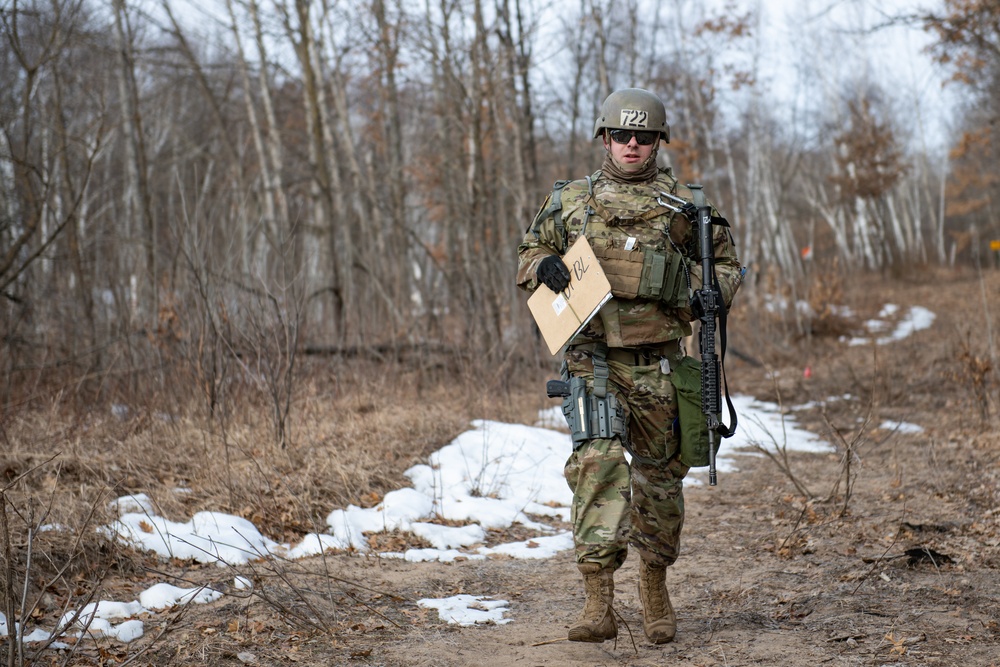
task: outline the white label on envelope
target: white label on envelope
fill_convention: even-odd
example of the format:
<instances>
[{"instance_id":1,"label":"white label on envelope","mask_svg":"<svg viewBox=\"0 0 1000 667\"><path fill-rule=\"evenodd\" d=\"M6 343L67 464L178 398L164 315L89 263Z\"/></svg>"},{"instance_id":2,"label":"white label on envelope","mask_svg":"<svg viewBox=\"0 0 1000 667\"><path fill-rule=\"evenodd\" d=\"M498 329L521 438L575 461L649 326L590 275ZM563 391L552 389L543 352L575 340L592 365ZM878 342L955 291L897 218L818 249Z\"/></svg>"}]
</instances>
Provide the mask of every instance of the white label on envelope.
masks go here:
<instances>
[{"instance_id":1,"label":"white label on envelope","mask_svg":"<svg viewBox=\"0 0 1000 667\"><path fill-rule=\"evenodd\" d=\"M555 312L557 316L562 314L563 311L567 308L568 304L566 299L564 295L560 294L553 300L552 307Z\"/></svg>"}]
</instances>

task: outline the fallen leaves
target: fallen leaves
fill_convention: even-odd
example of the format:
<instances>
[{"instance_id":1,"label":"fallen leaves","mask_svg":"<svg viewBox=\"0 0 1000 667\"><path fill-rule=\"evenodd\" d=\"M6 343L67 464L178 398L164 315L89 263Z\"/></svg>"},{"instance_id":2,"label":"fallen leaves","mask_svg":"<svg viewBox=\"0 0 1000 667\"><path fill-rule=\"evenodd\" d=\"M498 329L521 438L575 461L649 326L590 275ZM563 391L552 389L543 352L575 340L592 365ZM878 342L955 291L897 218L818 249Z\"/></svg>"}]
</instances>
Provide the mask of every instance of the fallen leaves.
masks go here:
<instances>
[{"instance_id":1,"label":"fallen leaves","mask_svg":"<svg viewBox=\"0 0 1000 667\"><path fill-rule=\"evenodd\" d=\"M884 636L884 639L892 644L890 651L890 655L903 655L907 653L908 647L921 642L926 641L926 635L922 633L916 636L908 637L901 635L897 637L894 633L890 632Z\"/></svg>"},{"instance_id":2,"label":"fallen leaves","mask_svg":"<svg viewBox=\"0 0 1000 667\"><path fill-rule=\"evenodd\" d=\"M256 620L248 621L241 619L233 619L228 622L226 630L230 634L245 634L253 637L265 634L273 634L275 629L273 625Z\"/></svg>"},{"instance_id":3,"label":"fallen leaves","mask_svg":"<svg viewBox=\"0 0 1000 667\"><path fill-rule=\"evenodd\" d=\"M403 552L410 549L430 548L431 544L425 540L409 532L398 530L374 533L366 533L366 538L370 549L375 552Z\"/></svg>"}]
</instances>

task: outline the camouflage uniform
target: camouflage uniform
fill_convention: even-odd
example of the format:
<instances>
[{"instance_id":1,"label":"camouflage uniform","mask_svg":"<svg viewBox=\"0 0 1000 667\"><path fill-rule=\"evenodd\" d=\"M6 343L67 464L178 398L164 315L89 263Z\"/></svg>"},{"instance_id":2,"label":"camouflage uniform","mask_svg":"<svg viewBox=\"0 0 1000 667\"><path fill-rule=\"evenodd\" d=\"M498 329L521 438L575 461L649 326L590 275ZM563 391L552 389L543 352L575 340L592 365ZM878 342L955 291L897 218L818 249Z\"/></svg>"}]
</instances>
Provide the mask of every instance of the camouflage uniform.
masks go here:
<instances>
[{"instance_id":1,"label":"camouflage uniform","mask_svg":"<svg viewBox=\"0 0 1000 667\"><path fill-rule=\"evenodd\" d=\"M664 567L677 559L684 516L682 485L689 468L678 460L678 438L674 431L676 392L668 375L683 356L679 339L691 334L692 313L688 305L688 280L693 290L701 287L701 270L695 258L693 228L687 217L664 206L662 196L666 192L690 201L691 191L678 183L669 170L660 170L653 180L641 183L618 182L598 172L589 178L571 182L549 196L519 247L518 286L532 292L537 286L536 269L545 256L560 255L584 232L602 264L616 251L648 248L669 255L680 252L686 263L683 288L675 300L613 297L568 345L564 357L570 376L586 378L590 390L594 381L593 344L603 342L608 345L609 388L624 405L627 421L626 445L632 456L631 467L626 461L621 438L588 440L571 454L563 471L574 496L572 510L577 563L597 563L603 568L617 569L625 560L628 543L637 549L644 560ZM728 228L716 225L713 240L720 288L727 307L740 282L740 267ZM558 197L561 208L552 212L553 197Z\"/></svg>"}]
</instances>

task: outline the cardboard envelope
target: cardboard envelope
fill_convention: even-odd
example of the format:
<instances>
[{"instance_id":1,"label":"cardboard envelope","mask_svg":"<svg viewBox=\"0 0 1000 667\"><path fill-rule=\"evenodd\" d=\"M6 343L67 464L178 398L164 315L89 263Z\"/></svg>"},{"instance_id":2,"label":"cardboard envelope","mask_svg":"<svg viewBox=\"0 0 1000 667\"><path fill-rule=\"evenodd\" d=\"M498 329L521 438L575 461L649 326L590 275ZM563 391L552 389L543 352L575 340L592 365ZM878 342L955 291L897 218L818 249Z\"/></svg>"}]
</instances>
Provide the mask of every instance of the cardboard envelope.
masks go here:
<instances>
[{"instance_id":1,"label":"cardboard envelope","mask_svg":"<svg viewBox=\"0 0 1000 667\"><path fill-rule=\"evenodd\" d=\"M565 344L575 336L612 296L610 284L586 238L581 235L562 258L571 273L570 283L566 290L558 294L541 284L528 300L528 306L542 334L551 354L556 355Z\"/></svg>"}]
</instances>

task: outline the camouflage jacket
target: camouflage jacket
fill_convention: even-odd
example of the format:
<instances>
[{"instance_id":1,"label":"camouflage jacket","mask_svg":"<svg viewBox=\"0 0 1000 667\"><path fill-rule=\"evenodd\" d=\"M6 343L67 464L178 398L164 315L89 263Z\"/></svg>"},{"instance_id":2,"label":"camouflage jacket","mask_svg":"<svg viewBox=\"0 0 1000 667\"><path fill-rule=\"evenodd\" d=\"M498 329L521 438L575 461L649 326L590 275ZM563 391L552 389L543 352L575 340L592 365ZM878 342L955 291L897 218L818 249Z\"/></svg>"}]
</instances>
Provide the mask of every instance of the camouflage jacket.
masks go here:
<instances>
[{"instance_id":1,"label":"camouflage jacket","mask_svg":"<svg viewBox=\"0 0 1000 667\"><path fill-rule=\"evenodd\" d=\"M690 202L692 197L690 190L678 183L669 170L661 170L653 182L629 184L614 181L598 172L590 177L558 185L547 198L518 248L517 286L530 292L537 288L536 270L541 260L548 255L562 254L583 232L603 265L608 250L637 251L648 248L668 255L681 253L684 285L683 305L669 305L659 298L612 298L570 344L605 340L610 347L631 347L657 344L690 335L693 316L687 304L690 291L701 287L701 269L697 260L693 226L685 215L670 210L663 202L676 207L676 203L662 197L667 192ZM741 280L741 269L728 226L715 225L713 240L717 274L724 301L729 307ZM713 217L720 215L713 207Z\"/></svg>"}]
</instances>

